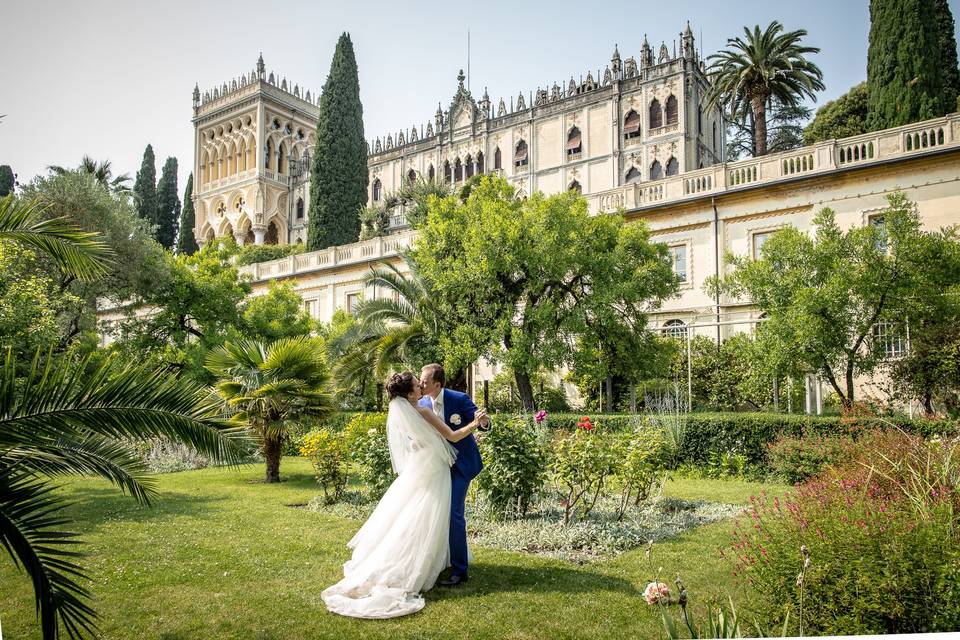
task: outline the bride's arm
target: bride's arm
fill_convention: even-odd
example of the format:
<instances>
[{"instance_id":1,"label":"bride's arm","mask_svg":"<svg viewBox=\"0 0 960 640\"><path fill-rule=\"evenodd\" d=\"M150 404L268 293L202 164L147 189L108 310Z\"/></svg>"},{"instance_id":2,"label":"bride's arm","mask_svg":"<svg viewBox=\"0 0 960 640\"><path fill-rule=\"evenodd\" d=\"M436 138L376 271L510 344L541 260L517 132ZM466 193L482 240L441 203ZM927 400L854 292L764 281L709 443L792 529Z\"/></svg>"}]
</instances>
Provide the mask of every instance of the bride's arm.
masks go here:
<instances>
[{"instance_id":1,"label":"bride's arm","mask_svg":"<svg viewBox=\"0 0 960 640\"><path fill-rule=\"evenodd\" d=\"M464 427L455 431L450 428L447 424L438 418L434 412L429 409L421 407L417 407L417 409L424 419L446 439L452 442L457 442L472 434L478 425L476 419Z\"/></svg>"}]
</instances>

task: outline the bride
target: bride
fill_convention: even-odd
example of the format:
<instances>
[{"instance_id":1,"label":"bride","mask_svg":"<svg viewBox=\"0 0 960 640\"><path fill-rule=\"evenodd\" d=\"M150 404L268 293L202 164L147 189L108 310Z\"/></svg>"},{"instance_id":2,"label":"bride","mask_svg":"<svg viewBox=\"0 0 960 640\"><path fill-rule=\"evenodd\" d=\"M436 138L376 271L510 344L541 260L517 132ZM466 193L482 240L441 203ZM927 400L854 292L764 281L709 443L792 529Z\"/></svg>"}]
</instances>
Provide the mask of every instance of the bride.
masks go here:
<instances>
[{"instance_id":1,"label":"bride","mask_svg":"<svg viewBox=\"0 0 960 640\"><path fill-rule=\"evenodd\" d=\"M347 545L353 550L352 558L344 564L344 578L322 592L322 598L329 611L342 615L361 618L390 618L415 613L426 604L421 593L433 587L441 571L448 565L451 498L451 467L456 457L456 450L446 440L456 442L472 434L483 415L480 411L472 423L454 431L428 409L416 406L422 394L420 382L410 371L390 376L386 386L390 399L387 421L387 435L393 469L398 475L363 526Z\"/></svg>"}]
</instances>

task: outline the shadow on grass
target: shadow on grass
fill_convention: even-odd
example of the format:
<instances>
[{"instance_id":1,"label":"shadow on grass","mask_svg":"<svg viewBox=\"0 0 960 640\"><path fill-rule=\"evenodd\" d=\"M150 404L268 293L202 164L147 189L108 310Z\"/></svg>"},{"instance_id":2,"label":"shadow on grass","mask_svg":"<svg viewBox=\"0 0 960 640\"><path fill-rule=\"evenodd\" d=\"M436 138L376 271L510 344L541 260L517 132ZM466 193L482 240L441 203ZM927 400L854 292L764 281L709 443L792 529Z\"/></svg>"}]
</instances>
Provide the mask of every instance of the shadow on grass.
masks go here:
<instances>
[{"instance_id":1,"label":"shadow on grass","mask_svg":"<svg viewBox=\"0 0 960 640\"><path fill-rule=\"evenodd\" d=\"M112 521L141 522L164 518L171 515L200 515L212 509L214 504L227 499L225 497L191 494L161 489L158 496L153 496L149 505L140 503L129 494L124 494L120 489L112 487L72 487L65 499L69 504L64 511L65 515L75 518L84 531L93 531Z\"/></svg>"},{"instance_id":2,"label":"shadow on grass","mask_svg":"<svg viewBox=\"0 0 960 640\"><path fill-rule=\"evenodd\" d=\"M436 587L426 594L427 599L449 599L479 596L502 592L530 592L535 593L582 594L588 592L615 592L626 595L636 596L640 593L631 583L623 579L578 568L554 566L535 567L505 564L482 563L471 564L470 579L467 583L454 588Z\"/></svg>"}]
</instances>

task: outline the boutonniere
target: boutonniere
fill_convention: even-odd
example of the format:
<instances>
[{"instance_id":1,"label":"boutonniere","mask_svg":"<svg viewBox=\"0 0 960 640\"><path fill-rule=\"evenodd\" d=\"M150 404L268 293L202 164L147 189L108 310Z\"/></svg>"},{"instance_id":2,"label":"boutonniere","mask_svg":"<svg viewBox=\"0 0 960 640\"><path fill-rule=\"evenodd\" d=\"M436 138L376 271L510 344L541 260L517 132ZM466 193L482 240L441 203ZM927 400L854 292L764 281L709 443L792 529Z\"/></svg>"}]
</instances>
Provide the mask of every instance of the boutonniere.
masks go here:
<instances>
[{"instance_id":1,"label":"boutonniere","mask_svg":"<svg viewBox=\"0 0 960 640\"><path fill-rule=\"evenodd\" d=\"M457 426L461 425L462 420L459 414L454 414L450 417L450 421L453 425Z\"/></svg>"}]
</instances>

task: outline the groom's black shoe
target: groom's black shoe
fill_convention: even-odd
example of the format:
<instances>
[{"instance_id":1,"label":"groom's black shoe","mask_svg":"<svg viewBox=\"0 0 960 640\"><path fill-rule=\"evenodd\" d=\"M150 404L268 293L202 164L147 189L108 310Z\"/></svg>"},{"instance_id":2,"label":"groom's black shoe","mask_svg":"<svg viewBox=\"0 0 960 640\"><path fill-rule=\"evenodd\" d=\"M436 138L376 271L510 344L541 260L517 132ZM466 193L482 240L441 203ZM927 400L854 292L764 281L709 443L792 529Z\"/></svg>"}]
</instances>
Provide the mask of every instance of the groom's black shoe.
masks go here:
<instances>
[{"instance_id":1,"label":"groom's black shoe","mask_svg":"<svg viewBox=\"0 0 960 640\"><path fill-rule=\"evenodd\" d=\"M443 587L454 587L466 582L468 580L466 576L458 575L459 574L454 574L439 582L439 585Z\"/></svg>"}]
</instances>

